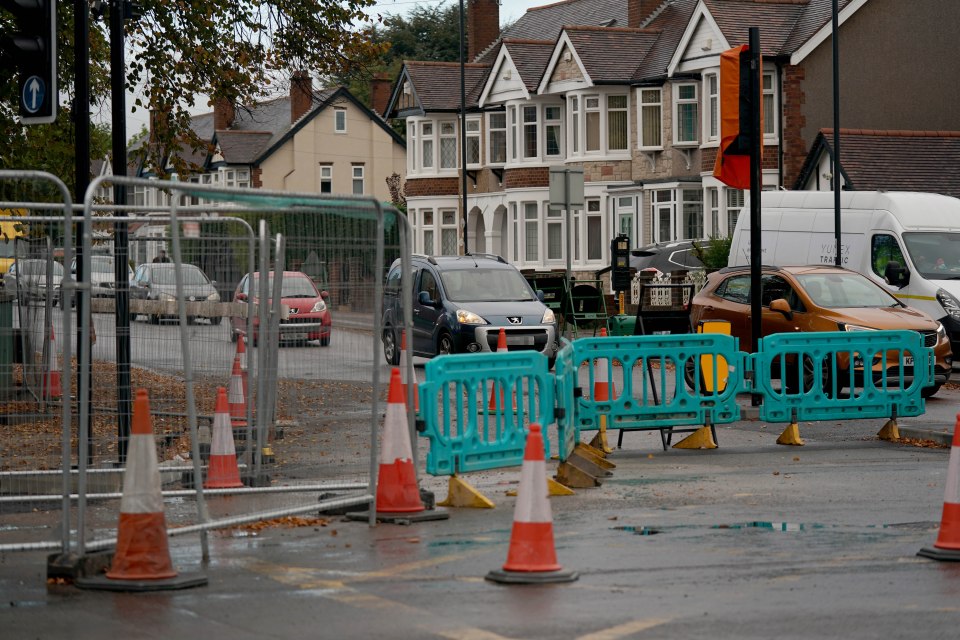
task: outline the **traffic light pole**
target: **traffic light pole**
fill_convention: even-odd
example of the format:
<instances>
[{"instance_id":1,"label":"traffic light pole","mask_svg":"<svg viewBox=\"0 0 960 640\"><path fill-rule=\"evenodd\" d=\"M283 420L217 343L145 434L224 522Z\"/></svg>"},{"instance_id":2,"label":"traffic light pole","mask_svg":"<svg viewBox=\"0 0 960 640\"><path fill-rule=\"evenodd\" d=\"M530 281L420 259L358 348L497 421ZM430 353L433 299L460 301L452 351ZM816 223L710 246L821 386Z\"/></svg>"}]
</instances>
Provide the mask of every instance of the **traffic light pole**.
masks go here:
<instances>
[{"instance_id":1,"label":"traffic light pole","mask_svg":"<svg viewBox=\"0 0 960 640\"><path fill-rule=\"evenodd\" d=\"M761 60L759 28L749 27L750 81L749 85L750 97L750 194L751 298L751 353L757 353L762 327L761 316L762 312L761 299L761 196L762 156L761 152L762 138L760 109L761 105L761 81L760 74ZM755 406L760 405L760 396L754 395L751 403Z\"/></svg>"}]
</instances>

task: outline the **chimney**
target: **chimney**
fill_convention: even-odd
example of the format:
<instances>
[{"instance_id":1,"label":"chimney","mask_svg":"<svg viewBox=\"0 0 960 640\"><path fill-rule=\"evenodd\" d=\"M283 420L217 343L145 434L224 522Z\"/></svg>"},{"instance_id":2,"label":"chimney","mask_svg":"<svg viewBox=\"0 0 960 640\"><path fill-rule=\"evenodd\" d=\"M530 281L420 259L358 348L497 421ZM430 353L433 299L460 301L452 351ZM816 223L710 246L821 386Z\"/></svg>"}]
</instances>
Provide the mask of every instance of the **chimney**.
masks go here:
<instances>
[{"instance_id":1,"label":"chimney","mask_svg":"<svg viewBox=\"0 0 960 640\"><path fill-rule=\"evenodd\" d=\"M661 3L662 5L663 0L628 0L628 12L627 26L631 28L639 28L642 22L648 18Z\"/></svg>"},{"instance_id":2,"label":"chimney","mask_svg":"<svg viewBox=\"0 0 960 640\"><path fill-rule=\"evenodd\" d=\"M291 123L295 122L308 112L312 106L313 102L312 87L312 79L307 72L298 71L293 74L291 81L290 95L291 115Z\"/></svg>"},{"instance_id":3,"label":"chimney","mask_svg":"<svg viewBox=\"0 0 960 640\"><path fill-rule=\"evenodd\" d=\"M225 98L217 98L214 102L214 130L221 130L229 129L233 124L235 116L235 111L233 103L229 100Z\"/></svg>"},{"instance_id":4,"label":"chimney","mask_svg":"<svg viewBox=\"0 0 960 640\"><path fill-rule=\"evenodd\" d=\"M495 42L499 36L499 0L469 0L467 14L468 62L475 60L477 56Z\"/></svg>"},{"instance_id":5,"label":"chimney","mask_svg":"<svg viewBox=\"0 0 960 640\"><path fill-rule=\"evenodd\" d=\"M391 82L389 74L385 73L376 73L371 80L371 107L373 111L382 117L386 117L386 111L390 97Z\"/></svg>"}]
</instances>

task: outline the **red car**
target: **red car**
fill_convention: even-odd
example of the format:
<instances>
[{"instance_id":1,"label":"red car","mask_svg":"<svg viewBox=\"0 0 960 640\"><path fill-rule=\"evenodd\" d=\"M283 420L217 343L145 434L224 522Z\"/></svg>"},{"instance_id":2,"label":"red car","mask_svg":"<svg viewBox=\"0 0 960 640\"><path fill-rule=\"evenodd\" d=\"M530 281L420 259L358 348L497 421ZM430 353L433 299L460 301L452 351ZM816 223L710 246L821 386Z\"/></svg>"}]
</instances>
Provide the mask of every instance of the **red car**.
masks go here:
<instances>
[{"instance_id":1,"label":"red car","mask_svg":"<svg viewBox=\"0 0 960 640\"><path fill-rule=\"evenodd\" d=\"M282 276L281 319L279 325L280 342L297 342L302 343L319 339L320 346L328 346L330 342L332 321L327 302L329 295L327 291L319 291L309 276L301 272L285 271ZM244 275L238 286L234 295L234 302L247 302L252 295L255 305L259 304L260 280L260 272ZM231 320L231 340L235 342L242 335L247 335L247 319L242 316L233 316ZM258 343L259 316L255 315L253 319L253 345ZM270 272L268 285L271 291L274 286L274 272Z\"/></svg>"}]
</instances>

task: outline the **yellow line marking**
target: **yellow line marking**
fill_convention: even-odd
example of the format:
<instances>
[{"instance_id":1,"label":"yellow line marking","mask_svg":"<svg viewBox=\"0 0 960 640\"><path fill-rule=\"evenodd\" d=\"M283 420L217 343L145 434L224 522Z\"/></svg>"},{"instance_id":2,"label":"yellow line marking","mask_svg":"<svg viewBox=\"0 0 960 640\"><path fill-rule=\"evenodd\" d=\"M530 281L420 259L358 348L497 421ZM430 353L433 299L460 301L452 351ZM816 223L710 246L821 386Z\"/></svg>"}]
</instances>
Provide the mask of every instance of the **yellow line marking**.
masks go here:
<instances>
[{"instance_id":1,"label":"yellow line marking","mask_svg":"<svg viewBox=\"0 0 960 640\"><path fill-rule=\"evenodd\" d=\"M585 635L579 636L577 640L615 640L670 622L673 618L653 618L642 620L636 620Z\"/></svg>"},{"instance_id":2,"label":"yellow line marking","mask_svg":"<svg viewBox=\"0 0 960 640\"><path fill-rule=\"evenodd\" d=\"M894 297L902 299L924 300L927 301L935 301L937 298L930 296L911 295L903 294L899 294Z\"/></svg>"},{"instance_id":3,"label":"yellow line marking","mask_svg":"<svg viewBox=\"0 0 960 640\"><path fill-rule=\"evenodd\" d=\"M470 628L457 628L453 629L441 630L432 629L431 632L448 639L453 640L507 640L505 637L482 629Z\"/></svg>"}]
</instances>

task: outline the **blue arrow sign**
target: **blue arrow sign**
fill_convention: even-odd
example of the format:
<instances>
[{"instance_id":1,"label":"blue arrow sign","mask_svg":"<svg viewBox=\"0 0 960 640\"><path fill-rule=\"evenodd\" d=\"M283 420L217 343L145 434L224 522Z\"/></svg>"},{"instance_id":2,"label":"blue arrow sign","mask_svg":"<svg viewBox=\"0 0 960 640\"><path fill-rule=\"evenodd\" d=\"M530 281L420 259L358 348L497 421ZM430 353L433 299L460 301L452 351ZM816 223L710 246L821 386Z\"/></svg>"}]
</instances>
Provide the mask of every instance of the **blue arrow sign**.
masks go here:
<instances>
[{"instance_id":1,"label":"blue arrow sign","mask_svg":"<svg viewBox=\"0 0 960 640\"><path fill-rule=\"evenodd\" d=\"M23 84L22 102L26 110L30 113L35 113L40 110L44 100L46 89L44 79L38 76L32 76Z\"/></svg>"}]
</instances>

